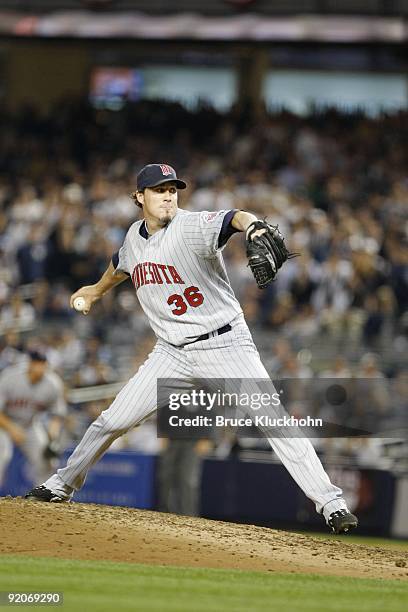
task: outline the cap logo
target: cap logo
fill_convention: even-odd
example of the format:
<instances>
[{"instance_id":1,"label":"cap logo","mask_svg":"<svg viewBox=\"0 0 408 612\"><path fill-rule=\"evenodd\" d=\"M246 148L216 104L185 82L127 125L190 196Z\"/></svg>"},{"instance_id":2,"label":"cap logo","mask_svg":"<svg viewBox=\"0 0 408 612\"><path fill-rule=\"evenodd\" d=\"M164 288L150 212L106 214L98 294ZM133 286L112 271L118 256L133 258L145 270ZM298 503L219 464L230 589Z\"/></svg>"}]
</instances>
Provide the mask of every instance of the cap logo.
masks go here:
<instances>
[{"instance_id":1,"label":"cap logo","mask_svg":"<svg viewBox=\"0 0 408 612\"><path fill-rule=\"evenodd\" d=\"M167 176L173 174L173 169L169 166L164 164L160 164L160 166L163 176Z\"/></svg>"}]
</instances>

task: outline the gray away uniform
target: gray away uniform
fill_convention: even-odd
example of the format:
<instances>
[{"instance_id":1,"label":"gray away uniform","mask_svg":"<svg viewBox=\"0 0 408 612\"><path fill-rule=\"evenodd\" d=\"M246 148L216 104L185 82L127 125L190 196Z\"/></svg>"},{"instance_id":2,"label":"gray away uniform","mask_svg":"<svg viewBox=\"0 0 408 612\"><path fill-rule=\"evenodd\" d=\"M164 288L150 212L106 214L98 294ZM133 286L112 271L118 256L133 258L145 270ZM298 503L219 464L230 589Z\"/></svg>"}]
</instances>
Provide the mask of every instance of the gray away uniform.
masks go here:
<instances>
[{"instance_id":1,"label":"gray away uniform","mask_svg":"<svg viewBox=\"0 0 408 612\"><path fill-rule=\"evenodd\" d=\"M62 381L53 371L46 371L42 379L36 384L32 385L26 373L27 364L5 367L0 376L0 410L15 423L24 429L26 433L26 439L21 448L28 460L28 477L36 482L40 481L48 477L55 467L54 462L43 458L43 452L49 441L46 426L46 420L51 416L65 417L66 411L66 406ZM0 484L4 477L5 471L12 455L13 447L12 441L6 431L0 428Z\"/></svg>"},{"instance_id":2,"label":"gray away uniform","mask_svg":"<svg viewBox=\"0 0 408 612\"><path fill-rule=\"evenodd\" d=\"M179 210L168 226L151 236L147 234L145 221L138 221L130 227L118 255L112 259L116 268L129 274L136 289L139 301L158 339L155 348L138 371L123 388L110 406L91 425L69 459L67 465L43 484L57 494L67 497L82 487L89 469L103 454L114 440L157 410L157 379L178 378L187 382L193 379L253 379L255 383L247 385L246 392L260 392L254 379L268 379L271 393L276 392L262 363L247 326L240 306L230 286L221 252L228 239L235 232L230 223L235 211L202 212L198 213ZM331 483L309 440L280 432L280 437L267 437L272 448L302 490L315 504L318 512L323 512L326 518L333 512L346 507L341 490ZM213 332L229 323L231 331L219 335ZM206 332L211 336L207 339L195 341Z\"/></svg>"}]
</instances>

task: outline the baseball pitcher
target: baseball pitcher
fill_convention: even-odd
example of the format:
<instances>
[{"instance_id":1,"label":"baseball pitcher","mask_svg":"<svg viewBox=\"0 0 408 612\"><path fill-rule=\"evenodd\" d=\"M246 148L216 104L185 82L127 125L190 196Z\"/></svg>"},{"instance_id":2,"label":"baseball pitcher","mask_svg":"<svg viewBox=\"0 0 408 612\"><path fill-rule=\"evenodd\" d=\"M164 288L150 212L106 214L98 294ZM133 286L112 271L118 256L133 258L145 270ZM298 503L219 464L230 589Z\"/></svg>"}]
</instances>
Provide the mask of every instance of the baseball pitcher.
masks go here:
<instances>
[{"instance_id":1,"label":"baseball pitcher","mask_svg":"<svg viewBox=\"0 0 408 612\"><path fill-rule=\"evenodd\" d=\"M83 484L89 469L117 438L149 416L157 409L157 379L171 378L189 381L197 379L269 379L245 321L242 310L229 283L221 251L235 232L245 232L249 265L260 288L267 286L275 277L279 269L290 256L279 230L247 212L236 210L225 210L214 212L191 212L178 209L178 190L186 188L186 183L178 178L174 169L166 164L151 164L144 167L137 176L136 190L131 196L143 212L143 220L135 222L129 229L122 246L99 281L94 285L83 287L71 296L71 304L87 315L94 303L115 286L130 278L142 307L157 338L154 350L108 408L91 425L63 468L26 495L27 499L50 502L68 501ZM302 490L315 504L317 512L322 513L329 527L336 533L346 532L357 525L357 518L349 512L341 490L330 481L309 440L299 436L283 435L268 438L273 449Z\"/></svg>"}]
</instances>

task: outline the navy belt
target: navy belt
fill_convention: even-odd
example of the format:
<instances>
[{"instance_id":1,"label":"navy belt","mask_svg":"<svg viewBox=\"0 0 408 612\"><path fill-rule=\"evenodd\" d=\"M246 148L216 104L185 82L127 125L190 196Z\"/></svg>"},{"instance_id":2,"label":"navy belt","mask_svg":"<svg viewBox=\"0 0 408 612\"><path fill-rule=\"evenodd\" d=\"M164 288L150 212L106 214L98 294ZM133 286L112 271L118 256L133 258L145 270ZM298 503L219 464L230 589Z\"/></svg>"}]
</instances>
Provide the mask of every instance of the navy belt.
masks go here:
<instances>
[{"instance_id":1,"label":"navy belt","mask_svg":"<svg viewBox=\"0 0 408 612\"><path fill-rule=\"evenodd\" d=\"M200 336L191 342L185 344L177 348L181 348L187 345L189 345L195 343L199 341L206 340L212 337L219 335L221 335L228 332L232 329L230 324L228 324L218 329L213 332L206 333Z\"/></svg>"}]
</instances>

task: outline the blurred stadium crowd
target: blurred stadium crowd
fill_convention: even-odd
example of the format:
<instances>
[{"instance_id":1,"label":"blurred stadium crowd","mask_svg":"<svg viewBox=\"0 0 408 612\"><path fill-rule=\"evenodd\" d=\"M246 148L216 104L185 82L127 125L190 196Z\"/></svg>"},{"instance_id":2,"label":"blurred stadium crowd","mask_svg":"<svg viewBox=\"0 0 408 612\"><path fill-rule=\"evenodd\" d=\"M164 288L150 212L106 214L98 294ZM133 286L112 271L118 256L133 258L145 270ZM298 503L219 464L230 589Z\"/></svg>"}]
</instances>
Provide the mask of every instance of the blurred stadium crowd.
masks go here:
<instances>
[{"instance_id":1,"label":"blurred stadium crowd","mask_svg":"<svg viewBox=\"0 0 408 612\"><path fill-rule=\"evenodd\" d=\"M204 105L193 111L174 103L154 101L127 105L120 111L95 110L84 101L69 100L60 104L45 118L29 107L14 116L2 111L0 128L0 369L19 360L25 347L45 346L49 361L71 388L126 380L143 361L154 341L130 283L125 283L101 301L87 318L69 309L69 294L83 285L95 282L106 268L113 253L119 249L127 229L140 213L128 195L134 190L137 171L152 160L173 165L190 186L181 197L181 206L194 210L245 209L278 223L291 249L303 255L283 267L276 282L266 291L258 291L247 268L242 235L232 238L224 252L229 276L272 377L299 377L322 371L331 376L392 377L406 381L408 345L407 338L408 264L407 229L408 187L407 113L374 118L331 110L317 111L304 118L284 112L252 118L244 109L222 114ZM95 407L87 406L90 417Z\"/></svg>"}]
</instances>

